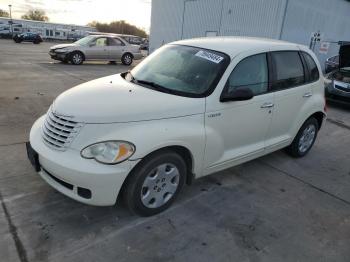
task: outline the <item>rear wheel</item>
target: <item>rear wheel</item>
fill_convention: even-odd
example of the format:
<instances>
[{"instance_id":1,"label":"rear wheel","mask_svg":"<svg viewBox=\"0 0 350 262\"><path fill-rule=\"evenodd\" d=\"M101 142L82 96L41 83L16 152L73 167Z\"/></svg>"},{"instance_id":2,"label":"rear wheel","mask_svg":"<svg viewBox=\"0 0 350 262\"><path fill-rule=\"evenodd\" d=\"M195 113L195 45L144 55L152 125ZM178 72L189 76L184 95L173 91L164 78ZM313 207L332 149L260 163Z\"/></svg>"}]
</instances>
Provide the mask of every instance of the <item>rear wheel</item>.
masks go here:
<instances>
[{"instance_id":1,"label":"rear wheel","mask_svg":"<svg viewBox=\"0 0 350 262\"><path fill-rule=\"evenodd\" d=\"M287 149L287 151L291 156L296 157L302 157L306 155L311 149L316 139L318 133L319 127L318 122L313 116L306 121L300 129L298 133L292 143Z\"/></svg>"},{"instance_id":2,"label":"rear wheel","mask_svg":"<svg viewBox=\"0 0 350 262\"><path fill-rule=\"evenodd\" d=\"M168 208L173 202L180 191L184 184L187 171L186 164L182 157L176 153L171 151L162 151L147 158L131 173L123 192L124 201L131 212L135 213L142 216L150 216L161 212Z\"/></svg>"},{"instance_id":3,"label":"rear wheel","mask_svg":"<svg viewBox=\"0 0 350 262\"><path fill-rule=\"evenodd\" d=\"M123 64L128 66L132 64L133 60L133 56L129 53L127 53L123 55L121 59L121 60Z\"/></svg>"},{"instance_id":4,"label":"rear wheel","mask_svg":"<svg viewBox=\"0 0 350 262\"><path fill-rule=\"evenodd\" d=\"M70 57L70 60L73 65L81 65L83 63L84 59L84 55L80 52L73 52Z\"/></svg>"}]
</instances>

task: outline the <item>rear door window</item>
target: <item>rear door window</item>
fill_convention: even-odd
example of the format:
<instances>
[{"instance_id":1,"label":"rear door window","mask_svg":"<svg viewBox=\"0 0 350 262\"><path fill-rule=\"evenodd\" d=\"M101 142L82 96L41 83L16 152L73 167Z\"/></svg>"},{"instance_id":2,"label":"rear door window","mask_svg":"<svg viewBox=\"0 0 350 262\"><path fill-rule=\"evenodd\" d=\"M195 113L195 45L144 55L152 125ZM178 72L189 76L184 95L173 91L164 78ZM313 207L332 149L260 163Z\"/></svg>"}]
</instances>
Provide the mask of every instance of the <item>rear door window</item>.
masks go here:
<instances>
[{"instance_id":1,"label":"rear door window","mask_svg":"<svg viewBox=\"0 0 350 262\"><path fill-rule=\"evenodd\" d=\"M308 54L304 52L302 53L308 67L309 72L310 76L310 82L313 82L318 80L319 78L319 71L317 66L313 58Z\"/></svg>"},{"instance_id":2,"label":"rear door window","mask_svg":"<svg viewBox=\"0 0 350 262\"><path fill-rule=\"evenodd\" d=\"M298 52L296 51L278 51L276 52L272 52L271 55L272 61L274 65L274 75L275 73L274 79L271 84L273 90L279 90L294 87L301 85L305 83L304 68Z\"/></svg>"},{"instance_id":3,"label":"rear door window","mask_svg":"<svg viewBox=\"0 0 350 262\"><path fill-rule=\"evenodd\" d=\"M116 38L108 38L108 45L111 46L122 46L124 45L121 40L120 40Z\"/></svg>"}]
</instances>

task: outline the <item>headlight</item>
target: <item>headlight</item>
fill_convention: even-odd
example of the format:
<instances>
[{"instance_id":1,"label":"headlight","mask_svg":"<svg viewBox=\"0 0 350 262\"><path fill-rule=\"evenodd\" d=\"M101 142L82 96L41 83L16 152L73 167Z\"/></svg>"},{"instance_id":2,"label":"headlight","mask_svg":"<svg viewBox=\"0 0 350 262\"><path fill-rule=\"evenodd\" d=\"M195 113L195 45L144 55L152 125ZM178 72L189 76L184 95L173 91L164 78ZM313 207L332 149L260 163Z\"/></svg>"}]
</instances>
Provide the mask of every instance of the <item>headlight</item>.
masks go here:
<instances>
[{"instance_id":1,"label":"headlight","mask_svg":"<svg viewBox=\"0 0 350 262\"><path fill-rule=\"evenodd\" d=\"M64 53L68 52L68 49L64 48L60 48L62 49L55 49L54 52L59 53Z\"/></svg>"},{"instance_id":2,"label":"headlight","mask_svg":"<svg viewBox=\"0 0 350 262\"><path fill-rule=\"evenodd\" d=\"M135 146L129 142L123 141L105 141L107 142L102 142L91 145L85 148L81 152L81 156L87 159L94 159L99 162L106 164L116 164L125 161L133 155L135 151Z\"/></svg>"}]
</instances>

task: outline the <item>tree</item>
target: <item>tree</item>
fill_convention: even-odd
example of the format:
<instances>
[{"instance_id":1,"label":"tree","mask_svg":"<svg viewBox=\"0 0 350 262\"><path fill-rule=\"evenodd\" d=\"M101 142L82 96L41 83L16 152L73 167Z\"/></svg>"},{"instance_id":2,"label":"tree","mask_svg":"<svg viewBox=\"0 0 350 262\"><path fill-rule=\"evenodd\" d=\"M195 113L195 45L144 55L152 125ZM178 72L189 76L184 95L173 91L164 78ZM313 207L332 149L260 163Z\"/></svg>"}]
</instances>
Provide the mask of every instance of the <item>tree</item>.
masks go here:
<instances>
[{"instance_id":1,"label":"tree","mask_svg":"<svg viewBox=\"0 0 350 262\"><path fill-rule=\"evenodd\" d=\"M49 19L46 15L45 11L37 9L33 10L29 10L26 14L22 15L22 19L32 20L41 21L49 21Z\"/></svg>"},{"instance_id":2,"label":"tree","mask_svg":"<svg viewBox=\"0 0 350 262\"><path fill-rule=\"evenodd\" d=\"M9 13L7 11L0 9L0 17L9 17Z\"/></svg>"},{"instance_id":3,"label":"tree","mask_svg":"<svg viewBox=\"0 0 350 262\"><path fill-rule=\"evenodd\" d=\"M126 34L138 36L145 38L147 37L147 33L144 30L137 27L128 23L123 20L119 21L114 21L108 24L109 23L102 23L95 21L92 22L87 25L94 27L99 31L109 33Z\"/></svg>"}]
</instances>

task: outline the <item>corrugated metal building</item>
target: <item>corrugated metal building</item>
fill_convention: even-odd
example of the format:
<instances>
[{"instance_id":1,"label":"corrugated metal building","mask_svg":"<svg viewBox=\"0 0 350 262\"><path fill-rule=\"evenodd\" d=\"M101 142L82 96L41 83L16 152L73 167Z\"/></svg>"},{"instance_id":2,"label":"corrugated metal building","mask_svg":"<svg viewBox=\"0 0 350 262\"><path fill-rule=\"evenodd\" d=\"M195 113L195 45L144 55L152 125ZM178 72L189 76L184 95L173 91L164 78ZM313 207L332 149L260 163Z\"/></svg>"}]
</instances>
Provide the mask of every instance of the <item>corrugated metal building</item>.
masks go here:
<instances>
[{"instance_id":1,"label":"corrugated metal building","mask_svg":"<svg viewBox=\"0 0 350 262\"><path fill-rule=\"evenodd\" d=\"M332 42L327 54L318 53L319 43L315 46L315 52L323 65L326 58L338 52L338 46L335 42L342 40L350 40L350 2L345 0L230 0L153 0L150 38L150 52L166 43L181 39L219 35L250 36L265 37L285 40L306 45L310 44L312 32L320 32L322 36L322 41Z\"/></svg>"},{"instance_id":2,"label":"corrugated metal building","mask_svg":"<svg viewBox=\"0 0 350 262\"><path fill-rule=\"evenodd\" d=\"M43 38L50 39L59 39L63 40L68 39L75 39L80 38L88 34L88 32L95 31L97 30L93 27L76 25L68 24L54 23L38 21L19 19L12 19L8 18L0 17L0 36L5 35L11 34L11 29L14 34L19 34L25 32L30 32L39 33ZM12 29L11 26L11 21L12 23Z\"/></svg>"}]
</instances>

